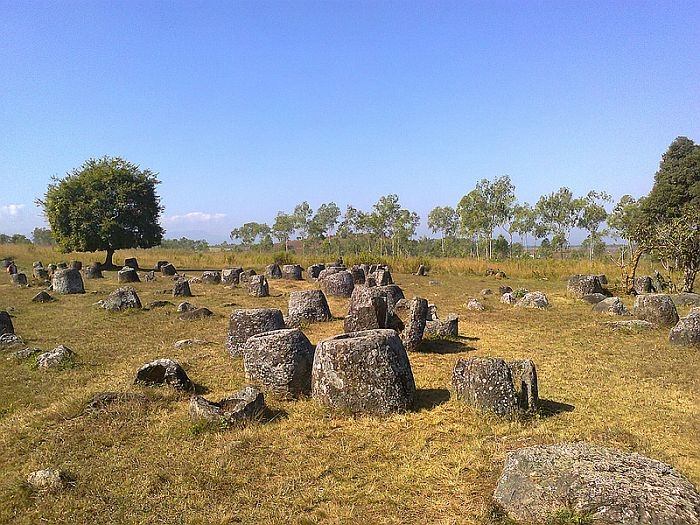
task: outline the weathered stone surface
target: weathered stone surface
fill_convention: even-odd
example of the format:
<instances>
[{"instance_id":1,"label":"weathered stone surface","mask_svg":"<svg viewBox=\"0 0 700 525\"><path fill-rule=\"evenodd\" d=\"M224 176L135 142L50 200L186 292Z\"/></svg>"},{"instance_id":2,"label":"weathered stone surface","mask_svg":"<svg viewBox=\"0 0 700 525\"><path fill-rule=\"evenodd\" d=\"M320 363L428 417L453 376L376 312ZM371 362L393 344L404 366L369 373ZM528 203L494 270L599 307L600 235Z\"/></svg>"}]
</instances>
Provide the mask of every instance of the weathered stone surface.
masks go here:
<instances>
[{"instance_id":1,"label":"weathered stone surface","mask_svg":"<svg viewBox=\"0 0 700 525\"><path fill-rule=\"evenodd\" d=\"M212 311L205 307L197 308L196 309L183 312L177 319L184 320L197 320L204 319L210 317L214 315Z\"/></svg>"},{"instance_id":2,"label":"weathered stone surface","mask_svg":"<svg viewBox=\"0 0 700 525\"><path fill-rule=\"evenodd\" d=\"M72 260L68 262L68 267L79 271L82 270L83 265L82 261L76 260Z\"/></svg>"},{"instance_id":3,"label":"weathered stone surface","mask_svg":"<svg viewBox=\"0 0 700 525\"><path fill-rule=\"evenodd\" d=\"M348 270L352 276L355 285L359 285L364 284L366 279L366 275L364 269L358 265L354 265L348 269Z\"/></svg>"},{"instance_id":4,"label":"weathered stone surface","mask_svg":"<svg viewBox=\"0 0 700 525\"><path fill-rule=\"evenodd\" d=\"M131 283L140 282L140 279L136 270L136 269L126 266L117 272L117 282L122 283Z\"/></svg>"},{"instance_id":5,"label":"weathered stone surface","mask_svg":"<svg viewBox=\"0 0 700 525\"><path fill-rule=\"evenodd\" d=\"M139 270L139 265L137 261L137 259L132 257L133 258L126 258L124 262L124 267L129 267L135 270Z\"/></svg>"},{"instance_id":6,"label":"weathered stone surface","mask_svg":"<svg viewBox=\"0 0 700 525\"><path fill-rule=\"evenodd\" d=\"M428 310L427 321L431 321L439 319L438 318L438 310L437 305L430 303L428 306Z\"/></svg>"},{"instance_id":7,"label":"weathered stone surface","mask_svg":"<svg viewBox=\"0 0 700 525\"><path fill-rule=\"evenodd\" d=\"M644 276L638 276L634 278L633 283L633 289L636 293L640 294L644 294L651 293L654 291L652 284L652 280L651 276L646 275Z\"/></svg>"},{"instance_id":8,"label":"weathered stone surface","mask_svg":"<svg viewBox=\"0 0 700 525\"><path fill-rule=\"evenodd\" d=\"M250 277L247 285L248 289L248 295L256 297L269 297L269 285L267 279L264 275L255 275Z\"/></svg>"},{"instance_id":9,"label":"weathered stone surface","mask_svg":"<svg viewBox=\"0 0 700 525\"><path fill-rule=\"evenodd\" d=\"M209 270L203 272L201 276L201 282L208 284L221 284L221 272L214 270Z\"/></svg>"},{"instance_id":10,"label":"weathered stone surface","mask_svg":"<svg viewBox=\"0 0 700 525\"><path fill-rule=\"evenodd\" d=\"M190 400L189 415L192 420L203 420L218 424L224 424L228 426L244 421L257 420L263 415L266 408L263 392L252 386L247 386L231 395L225 397L217 402L208 401L202 396L193 396Z\"/></svg>"},{"instance_id":11,"label":"weathered stone surface","mask_svg":"<svg viewBox=\"0 0 700 525\"><path fill-rule=\"evenodd\" d=\"M532 412L536 410L539 401L538 392L538 386L536 368L534 362L529 360L511 361L507 363L511 371L515 392L518 399L518 405L521 410Z\"/></svg>"},{"instance_id":12,"label":"weathered stone surface","mask_svg":"<svg viewBox=\"0 0 700 525\"><path fill-rule=\"evenodd\" d=\"M343 270L339 271L336 273L323 275L330 270L327 269L322 272L318 280L322 289L328 296L343 297L351 297L354 287L354 280L352 275L349 271Z\"/></svg>"},{"instance_id":13,"label":"weathered stone surface","mask_svg":"<svg viewBox=\"0 0 700 525\"><path fill-rule=\"evenodd\" d=\"M180 297L191 297L192 295L190 286L188 281L184 279L180 279L175 282L173 288L173 296Z\"/></svg>"},{"instance_id":14,"label":"weathered stone surface","mask_svg":"<svg viewBox=\"0 0 700 525\"><path fill-rule=\"evenodd\" d=\"M509 286L499 286L499 294L503 295L504 294L513 292L513 289Z\"/></svg>"},{"instance_id":15,"label":"weathered stone surface","mask_svg":"<svg viewBox=\"0 0 700 525\"><path fill-rule=\"evenodd\" d=\"M502 295L500 299L500 303L506 304L513 305L517 303L517 299L514 296L512 292L507 292Z\"/></svg>"},{"instance_id":16,"label":"weathered stone surface","mask_svg":"<svg viewBox=\"0 0 700 525\"><path fill-rule=\"evenodd\" d=\"M302 267L297 264L287 264L282 266L281 271L282 269L282 278L290 280L302 280Z\"/></svg>"},{"instance_id":17,"label":"weathered stone surface","mask_svg":"<svg viewBox=\"0 0 700 525\"><path fill-rule=\"evenodd\" d=\"M52 279L52 288L54 292L61 294L72 294L85 293L83 280L79 271L72 269L62 269L55 272Z\"/></svg>"},{"instance_id":18,"label":"weathered stone surface","mask_svg":"<svg viewBox=\"0 0 700 525\"><path fill-rule=\"evenodd\" d=\"M322 290L303 290L291 292L288 303L288 312L287 323L289 326L296 327L305 322L324 322L332 319L331 312L325 295Z\"/></svg>"},{"instance_id":19,"label":"weathered stone surface","mask_svg":"<svg viewBox=\"0 0 700 525\"><path fill-rule=\"evenodd\" d=\"M161 261L157 261L153 268L153 271L157 272L161 272L161 268L169 263L165 260L159 260Z\"/></svg>"},{"instance_id":20,"label":"weathered stone surface","mask_svg":"<svg viewBox=\"0 0 700 525\"><path fill-rule=\"evenodd\" d=\"M180 348L196 346L207 345L211 343L205 340L197 339L183 339L175 342L174 347L179 349Z\"/></svg>"},{"instance_id":21,"label":"weathered stone surface","mask_svg":"<svg viewBox=\"0 0 700 525\"><path fill-rule=\"evenodd\" d=\"M64 269L68 269L68 264L65 262L60 262L55 265L58 270Z\"/></svg>"},{"instance_id":22,"label":"weathered stone surface","mask_svg":"<svg viewBox=\"0 0 700 525\"><path fill-rule=\"evenodd\" d=\"M467 302L466 307L468 310L475 311L484 311L485 308L482 302L475 298L472 298Z\"/></svg>"},{"instance_id":23,"label":"weathered stone surface","mask_svg":"<svg viewBox=\"0 0 700 525\"><path fill-rule=\"evenodd\" d=\"M510 415L518 410L518 398L515 391L511 370L507 363L501 358L486 358L474 357L466 359L459 359L455 364L452 377L452 386L458 398L481 410L490 411L502 416Z\"/></svg>"},{"instance_id":24,"label":"weathered stone surface","mask_svg":"<svg viewBox=\"0 0 700 525\"><path fill-rule=\"evenodd\" d=\"M604 323L608 326L616 330L624 330L628 331L643 330L650 330L658 328L655 324L642 320L626 320L622 321L611 321Z\"/></svg>"},{"instance_id":25,"label":"weathered stone surface","mask_svg":"<svg viewBox=\"0 0 700 525\"><path fill-rule=\"evenodd\" d=\"M225 346L231 356L241 355L244 346L249 337L261 333L285 328L282 312L278 309L270 308L260 308L258 309L241 309L235 310L230 314L228 330Z\"/></svg>"},{"instance_id":26,"label":"weathered stone surface","mask_svg":"<svg viewBox=\"0 0 700 525\"><path fill-rule=\"evenodd\" d=\"M60 492L67 488L70 481L69 476L58 469L47 468L31 472L27 477L27 484L34 490L44 493L53 493Z\"/></svg>"},{"instance_id":27,"label":"weathered stone surface","mask_svg":"<svg viewBox=\"0 0 700 525\"><path fill-rule=\"evenodd\" d=\"M427 274L427 269L424 264L420 264L415 274L415 275L420 276L426 276Z\"/></svg>"},{"instance_id":28,"label":"weathered stone surface","mask_svg":"<svg viewBox=\"0 0 700 525\"><path fill-rule=\"evenodd\" d=\"M527 293L515 303L515 306L527 308L546 309L549 305L548 298L543 292L539 291L535 291Z\"/></svg>"},{"instance_id":29,"label":"weathered stone surface","mask_svg":"<svg viewBox=\"0 0 700 525\"><path fill-rule=\"evenodd\" d=\"M424 335L437 339L446 338L454 338L458 337L458 316L454 314L449 314L444 320L438 319L427 321L424 333Z\"/></svg>"},{"instance_id":30,"label":"weathered stone surface","mask_svg":"<svg viewBox=\"0 0 700 525\"><path fill-rule=\"evenodd\" d=\"M49 280L49 274L48 270L42 267L37 267L33 268L32 273L34 278L40 280Z\"/></svg>"},{"instance_id":31,"label":"weathered stone surface","mask_svg":"<svg viewBox=\"0 0 700 525\"><path fill-rule=\"evenodd\" d=\"M311 394L311 373L314 355L314 348L306 336L298 329L281 329L254 335L247 339L242 351L244 367L246 380L268 391L292 397Z\"/></svg>"},{"instance_id":32,"label":"weathered stone surface","mask_svg":"<svg viewBox=\"0 0 700 525\"><path fill-rule=\"evenodd\" d=\"M274 263L267 266L265 270L265 276L270 279L282 279L282 272L281 268L278 263Z\"/></svg>"},{"instance_id":33,"label":"weathered stone surface","mask_svg":"<svg viewBox=\"0 0 700 525\"><path fill-rule=\"evenodd\" d=\"M7 332L3 333L0 333L0 347L10 347L24 344L23 340L15 334L11 332ZM0 323L0 330L2 329L2 325ZM0 317L3 312L0 312Z\"/></svg>"},{"instance_id":34,"label":"weathered stone surface","mask_svg":"<svg viewBox=\"0 0 700 525\"><path fill-rule=\"evenodd\" d=\"M189 302L185 301L184 301L180 303L179 303L176 308L177 312L181 313L196 310L196 306Z\"/></svg>"},{"instance_id":35,"label":"weathered stone surface","mask_svg":"<svg viewBox=\"0 0 700 525\"><path fill-rule=\"evenodd\" d=\"M145 364L138 369L136 376L135 383L140 383L149 386L166 384L180 391L194 391L194 385L189 378L184 370L176 361L166 358L162 358Z\"/></svg>"},{"instance_id":36,"label":"weathered stone surface","mask_svg":"<svg viewBox=\"0 0 700 525\"><path fill-rule=\"evenodd\" d=\"M26 274L20 272L20 273L11 274L10 277L11 282L17 286L27 286L28 284L28 280Z\"/></svg>"},{"instance_id":37,"label":"weathered stone surface","mask_svg":"<svg viewBox=\"0 0 700 525\"><path fill-rule=\"evenodd\" d=\"M162 275L167 276L173 276L177 274L177 271L175 267L172 263L166 263L160 267L160 271Z\"/></svg>"},{"instance_id":38,"label":"weathered stone surface","mask_svg":"<svg viewBox=\"0 0 700 525\"><path fill-rule=\"evenodd\" d=\"M101 301L102 308L113 311L119 311L131 308L140 309L142 306L140 299L135 289L131 287L122 287L124 288L119 288L110 293L108 297L105 300Z\"/></svg>"},{"instance_id":39,"label":"weathered stone surface","mask_svg":"<svg viewBox=\"0 0 700 525\"><path fill-rule=\"evenodd\" d=\"M239 275L239 283L247 283L249 282L251 277L257 275L257 273L254 269L250 268L252 269L246 269L242 271Z\"/></svg>"},{"instance_id":40,"label":"weathered stone surface","mask_svg":"<svg viewBox=\"0 0 700 525\"><path fill-rule=\"evenodd\" d=\"M244 271L242 267L237 267L235 268L231 268L223 269L221 275L223 283L227 285L235 285L239 284L240 279L239 278L240 274Z\"/></svg>"},{"instance_id":41,"label":"weathered stone surface","mask_svg":"<svg viewBox=\"0 0 700 525\"><path fill-rule=\"evenodd\" d=\"M349 304L349 309L344 321L344 332L352 332L381 328L387 328L389 315L386 292L378 287L373 287L359 286L354 288Z\"/></svg>"},{"instance_id":42,"label":"weathered stone surface","mask_svg":"<svg viewBox=\"0 0 700 525\"><path fill-rule=\"evenodd\" d=\"M12 321L10 316L7 311L2 310L0 313L0 335L5 334L14 334L14 329Z\"/></svg>"},{"instance_id":43,"label":"weathered stone surface","mask_svg":"<svg viewBox=\"0 0 700 525\"><path fill-rule=\"evenodd\" d=\"M534 446L509 452L493 497L513 518L529 523L546 523L561 509L571 509L581 514L591 515L593 519L605 523L629 525L687 525L700 523L700 495L690 482L665 463L634 453L627 453L581 442Z\"/></svg>"},{"instance_id":44,"label":"weathered stone surface","mask_svg":"<svg viewBox=\"0 0 700 525\"><path fill-rule=\"evenodd\" d=\"M597 304L606 299L606 296L601 293L594 293L592 294L588 294L581 297L581 300L592 305L593 305Z\"/></svg>"},{"instance_id":45,"label":"weathered stone surface","mask_svg":"<svg viewBox=\"0 0 700 525\"><path fill-rule=\"evenodd\" d=\"M58 368L70 362L73 358L75 354L67 347L63 345L59 345L52 350L41 354L37 359L37 368L41 369Z\"/></svg>"},{"instance_id":46,"label":"weathered stone surface","mask_svg":"<svg viewBox=\"0 0 700 525\"><path fill-rule=\"evenodd\" d=\"M696 346L700 347L700 307L694 307L686 317L680 318L677 324L670 331L669 338L671 344L684 346Z\"/></svg>"},{"instance_id":47,"label":"weathered stone surface","mask_svg":"<svg viewBox=\"0 0 700 525\"><path fill-rule=\"evenodd\" d=\"M314 280L318 278L321 272L325 269L325 265L323 264L313 264L307 268L307 275L310 280Z\"/></svg>"},{"instance_id":48,"label":"weathered stone surface","mask_svg":"<svg viewBox=\"0 0 700 525\"><path fill-rule=\"evenodd\" d=\"M684 293L674 294L670 296L676 306L700 306L700 294L695 293L683 292Z\"/></svg>"},{"instance_id":49,"label":"weathered stone surface","mask_svg":"<svg viewBox=\"0 0 700 525\"><path fill-rule=\"evenodd\" d=\"M583 274L577 274L570 277L567 283L567 294L573 297L580 298L584 296L596 293L605 294L605 291L597 275Z\"/></svg>"},{"instance_id":50,"label":"weathered stone surface","mask_svg":"<svg viewBox=\"0 0 700 525\"><path fill-rule=\"evenodd\" d=\"M415 383L407 353L395 331L387 329L378 329L334 336L318 343L313 363L312 382L312 394L315 399L333 410L381 415L409 410L414 404L416 392Z\"/></svg>"},{"instance_id":51,"label":"weathered stone surface","mask_svg":"<svg viewBox=\"0 0 700 525\"><path fill-rule=\"evenodd\" d=\"M482 289L480 292L480 294L485 296L488 295L492 295L493 293L493 291L491 289L487 288L486 289Z\"/></svg>"},{"instance_id":52,"label":"weathered stone surface","mask_svg":"<svg viewBox=\"0 0 700 525\"><path fill-rule=\"evenodd\" d=\"M86 279L98 279L103 278L103 276L100 264L87 265L83 270L83 274Z\"/></svg>"},{"instance_id":53,"label":"weathered stone surface","mask_svg":"<svg viewBox=\"0 0 700 525\"><path fill-rule=\"evenodd\" d=\"M374 272L371 272L372 276L375 280L378 286L385 286L390 285L394 283L390 270L386 267L381 266L377 268Z\"/></svg>"},{"instance_id":54,"label":"weathered stone surface","mask_svg":"<svg viewBox=\"0 0 700 525\"><path fill-rule=\"evenodd\" d=\"M427 320L428 310L428 303L426 299L419 297L415 297L410 301L409 314L405 329L401 335L402 341L406 351L416 351L422 342Z\"/></svg>"},{"instance_id":55,"label":"weathered stone surface","mask_svg":"<svg viewBox=\"0 0 700 525\"><path fill-rule=\"evenodd\" d=\"M648 321L661 326L673 326L678 322L679 318L676 308L670 296L666 294L647 294L636 296L632 314L640 319Z\"/></svg>"},{"instance_id":56,"label":"weathered stone surface","mask_svg":"<svg viewBox=\"0 0 700 525\"><path fill-rule=\"evenodd\" d=\"M629 312L622 301L619 297L609 297L597 303L592 307L592 311L596 313L601 313L609 315L630 315Z\"/></svg>"}]
</instances>

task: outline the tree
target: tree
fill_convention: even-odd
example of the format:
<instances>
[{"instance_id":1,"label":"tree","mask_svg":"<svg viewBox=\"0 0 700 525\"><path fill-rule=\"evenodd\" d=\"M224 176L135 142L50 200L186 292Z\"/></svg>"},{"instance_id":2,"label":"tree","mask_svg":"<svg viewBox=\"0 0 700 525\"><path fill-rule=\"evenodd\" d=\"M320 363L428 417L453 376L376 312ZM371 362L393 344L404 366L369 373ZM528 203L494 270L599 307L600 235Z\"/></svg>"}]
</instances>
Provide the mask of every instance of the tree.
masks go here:
<instances>
[{"instance_id":1,"label":"tree","mask_svg":"<svg viewBox=\"0 0 700 525\"><path fill-rule=\"evenodd\" d=\"M686 137L678 137L671 144L662 157L659 168L655 175L655 182L649 194L642 201L634 229L634 239L638 244L635 260L645 251L655 252L664 260L667 268L678 268L683 270L683 291L692 291L696 274L700 266L700 243L698 243L698 219L700 207L700 146ZM636 263L632 271L633 276L636 269Z\"/></svg>"},{"instance_id":2,"label":"tree","mask_svg":"<svg viewBox=\"0 0 700 525\"><path fill-rule=\"evenodd\" d=\"M420 218L417 213L401 208L390 227L392 243L392 254L395 256L399 256L401 244L406 244L410 238L414 236L418 225L420 221Z\"/></svg>"},{"instance_id":3,"label":"tree","mask_svg":"<svg viewBox=\"0 0 700 525\"><path fill-rule=\"evenodd\" d=\"M308 202L305 201L295 206L292 216L294 225L294 229L298 232L299 238L302 242L302 253L304 250L305 241L308 235L310 219L311 219L313 212Z\"/></svg>"},{"instance_id":4,"label":"tree","mask_svg":"<svg viewBox=\"0 0 700 525\"><path fill-rule=\"evenodd\" d=\"M331 235L333 230L337 224L341 213L339 207L333 202L321 204L321 205L309 223L309 237L319 240L325 239Z\"/></svg>"},{"instance_id":5,"label":"tree","mask_svg":"<svg viewBox=\"0 0 700 525\"><path fill-rule=\"evenodd\" d=\"M605 234L605 230L599 231L601 224L604 223L608 215L603 203L611 202L611 197L605 192L590 191L584 198L580 200L581 206L580 214L577 222L577 226L589 232L588 238L584 241L589 249L589 258L592 262L595 249L603 243L602 238Z\"/></svg>"},{"instance_id":6,"label":"tree","mask_svg":"<svg viewBox=\"0 0 700 525\"><path fill-rule=\"evenodd\" d=\"M52 246L56 244L56 243L51 233L51 230L47 228L42 228L36 227L32 232L32 237L33 243L37 245L41 245Z\"/></svg>"},{"instance_id":7,"label":"tree","mask_svg":"<svg viewBox=\"0 0 700 525\"><path fill-rule=\"evenodd\" d=\"M147 169L141 170L138 166L118 157L105 157L98 159L89 159L83 165L69 173L62 179L53 178L43 199L36 201L43 209L57 244L63 251L106 251L105 267L113 267L112 259L115 250L127 248L147 248L159 245L165 232L158 222L163 209L156 193L157 175Z\"/></svg>"},{"instance_id":8,"label":"tree","mask_svg":"<svg viewBox=\"0 0 700 525\"><path fill-rule=\"evenodd\" d=\"M296 222L294 216L281 211L279 211L272 226L272 235L281 242L284 242L285 246L285 252L288 251L288 243L289 239L296 228Z\"/></svg>"},{"instance_id":9,"label":"tree","mask_svg":"<svg viewBox=\"0 0 700 525\"><path fill-rule=\"evenodd\" d=\"M525 249L529 254L528 241L528 234L535 233L536 221L535 213L529 203L525 203L521 205L515 205L513 209L513 218L511 221L508 231L512 236L512 232L518 233L522 240L524 240Z\"/></svg>"},{"instance_id":10,"label":"tree","mask_svg":"<svg viewBox=\"0 0 700 525\"><path fill-rule=\"evenodd\" d=\"M541 197L535 205L536 225L536 235L541 238L551 234L553 236L551 244L559 247L561 257L563 258L563 251L568 242L568 235L571 229L577 225L580 210L582 206L582 201L575 199L570 189L562 186L558 191Z\"/></svg>"},{"instance_id":11,"label":"tree","mask_svg":"<svg viewBox=\"0 0 700 525\"><path fill-rule=\"evenodd\" d=\"M491 181L484 179L477 183L475 189L461 199L457 207L457 211L463 231L481 234L483 239L488 242L488 257L491 258L493 232L497 227L502 226L512 216L515 199L514 188L508 175L504 175Z\"/></svg>"},{"instance_id":12,"label":"tree","mask_svg":"<svg viewBox=\"0 0 700 525\"><path fill-rule=\"evenodd\" d=\"M249 248L253 246L256 240L270 234L271 230L267 223L249 222L238 228L236 228L231 231L230 236L232 240L240 239L242 245Z\"/></svg>"},{"instance_id":13,"label":"tree","mask_svg":"<svg viewBox=\"0 0 700 525\"><path fill-rule=\"evenodd\" d=\"M441 207L438 206L431 211L428 216L428 225L433 233L441 232L441 251L443 256L445 256L445 237L450 237L455 235L458 227L458 218L457 214L453 208L449 206Z\"/></svg>"},{"instance_id":14,"label":"tree","mask_svg":"<svg viewBox=\"0 0 700 525\"><path fill-rule=\"evenodd\" d=\"M635 227L639 219L640 207L641 201L637 201L631 195L623 195L620 200L615 206L606 221L614 236L625 241L630 254L634 253L635 247L634 241L635 233ZM621 252L620 262L624 268L625 265L624 247Z\"/></svg>"}]
</instances>

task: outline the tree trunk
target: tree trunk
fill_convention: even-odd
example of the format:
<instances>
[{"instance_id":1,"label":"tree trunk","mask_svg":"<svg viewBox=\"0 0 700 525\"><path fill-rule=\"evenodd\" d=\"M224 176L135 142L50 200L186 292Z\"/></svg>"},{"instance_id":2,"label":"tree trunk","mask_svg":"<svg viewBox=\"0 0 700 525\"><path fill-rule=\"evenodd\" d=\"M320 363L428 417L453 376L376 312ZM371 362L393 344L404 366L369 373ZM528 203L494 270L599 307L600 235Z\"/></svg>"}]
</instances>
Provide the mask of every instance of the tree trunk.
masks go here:
<instances>
[{"instance_id":1,"label":"tree trunk","mask_svg":"<svg viewBox=\"0 0 700 525\"><path fill-rule=\"evenodd\" d=\"M639 263L641 257L645 251L644 249L637 248L631 260L631 272L624 276L625 277L626 291L628 293L630 293L633 287L634 283L634 279L636 274L636 270ZM631 281L632 286L629 285Z\"/></svg>"},{"instance_id":2,"label":"tree trunk","mask_svg":"<svg viewBox=\"0 0 700 525\"><path fill-rule=\"evenodd\" d=\"M683 290L682 288L682 292L692 293L694 285L694 281L697 273L697 268L687 267L684 270Z\"/></svg>"},{"instance_id":3,"label":"tree trunk","mask_svg":"<svg viewBox=\"0 0 700 525\"><path fill-rule=\"evenodd\" d=\"M110 269L114 268L113 260L113 256L115 251L114 249L108 248L106 252L106 256L105 261L103 265L105 269Z\"/></svg>"}]
</instances>

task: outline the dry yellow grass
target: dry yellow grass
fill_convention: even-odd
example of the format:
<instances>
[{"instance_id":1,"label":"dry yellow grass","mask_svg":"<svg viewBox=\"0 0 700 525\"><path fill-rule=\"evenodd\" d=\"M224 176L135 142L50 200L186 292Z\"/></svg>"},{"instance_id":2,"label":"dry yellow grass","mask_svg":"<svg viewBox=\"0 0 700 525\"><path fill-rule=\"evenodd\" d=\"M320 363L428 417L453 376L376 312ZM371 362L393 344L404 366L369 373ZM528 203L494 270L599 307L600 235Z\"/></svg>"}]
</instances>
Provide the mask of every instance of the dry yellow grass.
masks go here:
<instances>
[{"instance_id":1,"label":"dry yellow grass","mask_svg":"<svg viewBox=\"0 0 700 525\"><path fill-rule=\"evenodd\" d=\"M431 276L423 278L396 270L393 277L408 297L419 295L437 304L442 317L451 311L460 315L460 341L426 343L423 351L409 354L419 393L415 411L385 418L331 415L311 400L290 401L268 397L272 417L266 422L220 432L199 427L189 421L187 398L164 388L151 389L132 385L137 367L160 356L180 361L193 381L207 389L206 398L217 399L245 385L241 360L229 358L223 347L228 315L234 307L275 306L285 312L289 291L316 286L307 282L270 281L271 298L250 298L243 289L193 283L191 303L213 310L215 318L191 322L179 321L173 307L118 313L106 312L93 304L117 287L115 272L107 273L105 280L86 280L86 295L60 297L46 305L29 301L40 287L17 288L0 278L0 309L11 309L16 332L30 345L49 350L62 342L78 354L74 368L42 372L21 361L0 359L0 523L191 523L195 524L264 523L397 523L466 524L491 523L491 496L507 450L534 444L576 439L636 451L670 463L696 485L700 485L700 351L669 346L666 330L627 334L612 331L582 303L565 297L565 274L614 270L553 263L534 265L500 264L509 276L505 282L482 276L488 262L431 261ZM477 412L450 397L449 386L455 359L469 355L533 359L537 365L543 409L537 417L508 421ZM481 297L480 290L501 284L546 292L553 306L547 311L520 310L499 303L497 294ZM246 260L225 260L225 252L200 257L152 250L119 253L115 260L134 254L144 267L166 258L181 267L220 268L230 264L245 265ZM28 472L47 467L61 468L75 479L66 492L38 497L23 484ZM95 392L128 391L147 394L149 403L128 402L97 411L84 411L85 403ZM341 331L347 300L329 299L336 320L303 328L313 343ZM156 282L135 284L143 303L174 298L156 292L171 289L172 282L160 276ZM33 259L95 259L95 254L63 255L38 250L13 253L27 272ZM209 340L211 345L175 349L172 343L185 337ZM484 312L467 311L465 304L472 297L480 297L487 307ZM396 266L404 270L414 267L414 260Z\"/></svg>"}]
</instances>

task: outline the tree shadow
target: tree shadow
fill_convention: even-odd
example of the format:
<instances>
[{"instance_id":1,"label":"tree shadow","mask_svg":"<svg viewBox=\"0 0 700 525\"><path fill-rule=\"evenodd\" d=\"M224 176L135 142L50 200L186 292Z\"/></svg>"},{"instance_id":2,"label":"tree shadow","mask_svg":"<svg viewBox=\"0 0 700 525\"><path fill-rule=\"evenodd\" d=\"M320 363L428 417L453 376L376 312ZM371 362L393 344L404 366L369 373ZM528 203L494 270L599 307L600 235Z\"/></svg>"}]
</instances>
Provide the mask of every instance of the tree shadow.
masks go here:
<instances>
[{"instance_id":1,"label":"tree shadow","mask_svg":"<svg viewBox=\"0 0 700 525\"><path fill-rule=\"evenodd\" d=\"M423 410L430 410L450 400L450 392L446 389L417 389L413 410L417 412Z\"/></svg>"},{"instance_id":2,"label":"tree shadow","mask_svg":"<svg viewBox=\"0 0 700 525\"><path fill-rule=\"evenodd\" d=\"M476 348L468 345L465 341L470 341L475 339L461 337L457 339L426 339L422 341L416 352L421 353L430 353L444 355L468 352L476 350Z\"/></svg>"},{"instance_id":3,"label":"tree shadow","mask_svg":"<svg viewBox=\"0 0 700 525\"><path fill-rule=\"evenodd\" d=\"M545 418L555 416L564 412L571 412L575 410L575 406L565 403L539 398L537 405L537 412L539 416Z\"/></svg>"}]
</instances>

